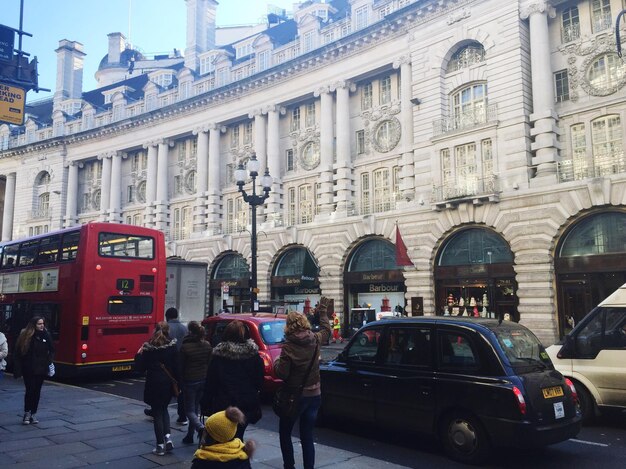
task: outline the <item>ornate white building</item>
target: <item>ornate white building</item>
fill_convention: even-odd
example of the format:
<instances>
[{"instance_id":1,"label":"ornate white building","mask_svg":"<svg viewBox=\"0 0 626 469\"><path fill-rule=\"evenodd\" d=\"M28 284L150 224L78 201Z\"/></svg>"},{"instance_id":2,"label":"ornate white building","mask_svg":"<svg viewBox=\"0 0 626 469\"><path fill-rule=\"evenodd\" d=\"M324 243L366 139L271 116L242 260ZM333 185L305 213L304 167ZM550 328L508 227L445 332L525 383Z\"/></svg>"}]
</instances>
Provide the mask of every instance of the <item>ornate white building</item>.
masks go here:
<instances>
[{"instance_id":1,"label":"ornate white building","mask_svg":"<svg viewBox=\"0 0 626 469\"><path fill-rule=\"evenodd\" d=\"M55 98L30 105L24 127L0 125L0 196L3 200L2 239L6 241L95 220L141 224L165 231L170 254L209 263L211 314L227 303L238 309L247 295L250 259L249 206L243 201L232 175L255 152L263 170L267 167L274 180L268 201L259 212L258 262L260 299L316 300L321 293L332 298L339 313L367 304L378 310L405 308L409 314L465 314L509 317L527 325L549 344L594 305L626 281L626 162L623 149L626 132L626 66L616 53L614 19L624 6L623 0L313 0L301 3L293 15L223 45L216 42L215 18L220 8L214 0L180 0L188 12L186 51L149 59L128 46L120 33L109 34L109 50L96 73L100 88L82 91L82 44L60 40ZM393 253L397 223L414 266L398 267ZM320 268L314 285L304 285L301 276L311 262ZM230 286L228 300L222 299L223 286Z\"/></svg>"}]
</instances>

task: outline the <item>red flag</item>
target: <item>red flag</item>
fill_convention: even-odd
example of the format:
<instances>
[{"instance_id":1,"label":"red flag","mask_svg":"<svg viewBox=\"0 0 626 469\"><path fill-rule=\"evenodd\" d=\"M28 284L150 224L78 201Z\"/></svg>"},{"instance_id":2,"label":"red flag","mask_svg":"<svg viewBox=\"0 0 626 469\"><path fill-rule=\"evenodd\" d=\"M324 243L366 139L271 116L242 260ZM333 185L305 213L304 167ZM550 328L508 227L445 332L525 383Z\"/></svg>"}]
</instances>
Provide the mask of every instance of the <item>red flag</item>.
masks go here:
<instances>
[{"instance_id":1,"label":"red flag","mask_svg":"<svg viewBox=\"0 0 626 469\"><path fill-rule=\"evenodd\" d=\"M410 259L407 250L406 246L401 236L398 226L396 224L396 241L395 245L396 265L399 266L412 266L414 265Z\"/></svg>"}]
</instances>

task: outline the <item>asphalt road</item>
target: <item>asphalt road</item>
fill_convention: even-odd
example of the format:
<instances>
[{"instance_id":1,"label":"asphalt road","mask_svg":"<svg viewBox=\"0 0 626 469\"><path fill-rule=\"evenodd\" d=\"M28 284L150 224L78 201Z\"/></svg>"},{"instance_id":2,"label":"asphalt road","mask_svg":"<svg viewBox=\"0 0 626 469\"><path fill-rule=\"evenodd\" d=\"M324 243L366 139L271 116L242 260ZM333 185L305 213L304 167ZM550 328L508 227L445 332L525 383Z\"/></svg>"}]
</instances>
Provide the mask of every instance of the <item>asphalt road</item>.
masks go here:
<instances>
[{"instance_id":1,"label":"asphalt road","mask_svg":"<svg viewBox=\"0 0 626 469\"><path fill-rule=\"evenodd\" d=\"M595 425L584 427L577 438L542 449L522 451L516 450L500 450L495 453L492 464L487 467L564 469L598 467L605 469L620 468L624 467L624 456L626 452L626 415L619 414L600 419ZM347 450L357 451L370 457L409 467L463 467L447 459L436 442L429 438L412 435L403 435L401 428L395 433L380 432L375 428L365 428L361 425L344 423L316 429L316 439L319 443ZM142 400L144 379L139 376L119 376L112 379L94 379L72 384L116 395ZM277 432L278 422L269 404L265 403L263 407L263 418L256 425ZM336 350L328 350L329 355L336 354Z\"/></svg>"}]
</instances>

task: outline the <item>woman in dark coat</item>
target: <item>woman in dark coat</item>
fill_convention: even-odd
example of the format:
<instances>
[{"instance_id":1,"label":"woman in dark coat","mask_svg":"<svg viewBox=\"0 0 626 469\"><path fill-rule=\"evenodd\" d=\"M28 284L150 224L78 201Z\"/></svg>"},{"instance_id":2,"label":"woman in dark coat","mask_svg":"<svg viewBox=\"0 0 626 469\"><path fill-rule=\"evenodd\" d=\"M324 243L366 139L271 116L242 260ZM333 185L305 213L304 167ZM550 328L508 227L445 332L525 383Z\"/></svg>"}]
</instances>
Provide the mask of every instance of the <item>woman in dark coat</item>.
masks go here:
<instances>
[{"instance_id":1,"label":"woman in dark coat","mask_svg":"<svg viewBox=\"0 0 626 469\"><path fill-rule=\"evenodd\" d=\"M184 405L189 423L187 434L182 441L186 444L193 444L194 436L194 431L201 435L204 427L199 418L200 407L200 403L207 372L211 357L212 347L204 338L205 332L204 328L196 321L192 321L187 325L188 333L183 339L183 343L179 353L180 361L180 370L184 388L183 394L184 398Z\"/></svg>"},{"instance_id":2,"label":"woman in dark coat","mask_svg":"<svg viewBox=\"0 0 626 469\"><path fill-rule=\"evenodd\" d=\"M40 423L36 417L39 403L41 390L45 377L49 374L54 355L54 349L51 336L45 328L44 318L35 315L21 332L16 342L14 357L14 378L24 377L25 389L23 425Z\"/></svg>"},{"instance_id":3,"label":"woman in dark coat","mask_svg":"<svg viewBox=\"0 0 626 469\"><path fill-rule=\"evenodd\" d=\"M154 423L154 430L156 438L156 447L153 451L154 454L161 456L173 449L173 445L170 433L170 419L168 406L174 394L173 391L172 380L164 370L163 365L172 377L178 381L178 361L176 340L169 337L169 326L166 321L158 322L157 328L149 341L143 344L135 357L135 366L138 372L146 371L146 378L144 392L144 402L151 406Z\"/></svg>"},{"instance_id":4,"label":"woman in dark coat","mask_svg":"<svg viewBox=\"0 0 626 469\"><path fill-rule=\"evenodd\" d=\"M202 400L202 408L205 415L210 415L223 410L230 406L237 407L245 414L245 422L238 425L236 437L243 440L243 435L248 423L256 423L261 417L260 395L264 374L264 366L258 352L258 347L252 339L247 339L246 327L242 321L234 320L225 328L222 341L214 347L204 388L204 392Z\"/></svg>"}]
</instances>

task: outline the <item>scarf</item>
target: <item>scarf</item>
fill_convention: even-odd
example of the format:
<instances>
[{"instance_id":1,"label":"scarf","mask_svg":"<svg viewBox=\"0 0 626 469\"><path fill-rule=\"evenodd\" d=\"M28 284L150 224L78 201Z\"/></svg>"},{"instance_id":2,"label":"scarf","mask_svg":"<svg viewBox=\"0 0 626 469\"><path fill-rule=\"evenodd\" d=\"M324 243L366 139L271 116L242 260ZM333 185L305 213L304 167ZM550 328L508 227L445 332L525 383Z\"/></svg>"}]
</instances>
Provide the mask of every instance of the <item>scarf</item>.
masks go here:
<instances>
[{"instance_id":1,"label":"scarf","mask_svg":"<svg viewBox=\"0 0 626 469\"><path fill-rule=\"evenodd\" d=\"M202 446L195 452L194 457L199 459L223 462L239 459L244 460L248 459L248 455L244 450L244 444L238 437L228 442L211 444L213 445Z\"/></svg>"}]
</instances>

